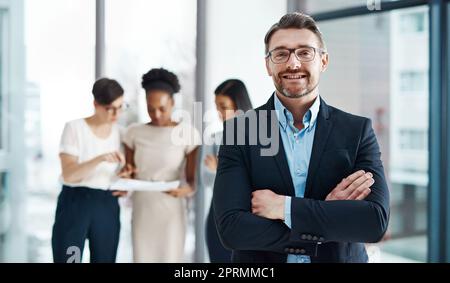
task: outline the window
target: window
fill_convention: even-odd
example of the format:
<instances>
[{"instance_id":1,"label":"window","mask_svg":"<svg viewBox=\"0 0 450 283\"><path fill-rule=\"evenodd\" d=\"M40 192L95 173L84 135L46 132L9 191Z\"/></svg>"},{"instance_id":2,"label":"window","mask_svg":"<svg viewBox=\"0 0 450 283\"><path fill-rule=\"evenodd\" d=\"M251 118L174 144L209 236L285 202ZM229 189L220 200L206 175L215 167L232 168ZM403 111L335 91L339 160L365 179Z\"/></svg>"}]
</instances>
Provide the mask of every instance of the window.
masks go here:
<instances>
[{"instance_id":1,"label":"window","mask_svg":"<svg viewBox=\"0 0 450 283\"><path fill-rule=\"evenodd\" d=\"M423 71L404 71L400 73L400 89L403 93L414 92L425 92L426 90L426 84L427 74Z\"/></svg>"},{"instance_id":2,"label":"window","mask_svg":"<svg viewBox=\"0 0 450 283\"><path fill-rule=\"evenodd\" d=\"M400 32L403 33L413 33L424 32L425 30L425 16L426 16L424 12L415 12L413 13L407 13L400 16Z\"/></svg>"},{"instance_id":3,"label":"window","mask_svg":"<svg viewBox=\"0 0 450 283\"><path fill-rule=\"evenodd\" d=\"M371 118L373 127L382 153L381 158L384 165L391 194L391 217L388 230L383 241L375 245L381 251L380 262L401 262L418 261L423 262L427 260L427 202L428 180L428 120L429 112L428 75L429 63L428 56L417 56L417 54L428 54L429 39L427 29L413 37L402 37L400 27L405 19L404 15L427 15L428 7L414 7L382 13L318 22L326 43L331 63L321 79L320 90L321 96L330 104L350 112ZM424 94L412 97L403 95L411 92ZM413 245L416 247L412 253L409 247ZM426 16L422 21L429 21Z\"/></svg>"},{"instance_id":4,"label":"window","mask_svg":"<svg viewBox=\"0 0 450 283\"><path fill-rule=\"evenodd\" d=\"M337 1L333 0L310 0L306 1L302 0L298 0L301 2L299 3L305 2L306 10L309 13L315 13L313 14L336 10L362 6L373 10L378 8L382 0L341 0Z\"/></svg>"},{"instance_id":5,"label":"window","mask_svg":"<svg viewBox=\"0 0 450 283\"><path fill-rule=\"evenodd\" d=\"M126 124L139 121L149 121L143 91L140 85L142 75L152 68L164 67L178 75L181 87L180 95L175 95L176 107L190 112L195 98L194 90L195 84L196 6L196 0L172 0L168 1L150 0L116 0L107 2L105 8L106 20L106 75L115 79L125 88L126 96L132 108L123 115Z\"/></svg>"},{"instance_id":6,"label":"window","mask_svg":"<svg viewBox=\"0 0 450 283\"><path fill-rule=\"evenodd\" d=\"M91 115L93 110L91 89L95 79L95 1L87 0L25 0L24 5L25 11L26 73L27 80L24 94L25 122L24 126L26 147L25 161L26 165L27 217L26 222L28 234L28 261L33 262L52 262L51 234L56 206L56 199L60 189L58 177L61 172L58 155L59 143L64 123L70 120Z\"/></svg>"},{"instance_id":7,"label":"window","mask_svg":"<svg viewBox=\"0 0 450 283\"><path fill-rule=\"evenodd\" d=\"M400 132L400 149L409 150L427 150L427 143L428 133L426 130L414 129L401 129Z\"/></svg>"},{"instance_id":8,"label":"window","mask_svg":"<svg viewBox=\"0 0 450 283\"><path fill-rule=\"evenodd\" d=\"M181 87L180 94L175 95L175 108L191 112L195 97L196 35L196 16L197 2L193 0L171 0L167 1L153 0L115 0L106 2L105 11L106 19L105 23L106 33L105 75L118 81L125 89L125 98L131 106L122 116L120 122L126 125L137 122L147 122L149 119L146 106L144 91L141 86L142 75L151 69L163 67L175 73L179 78ZM131 229L130 225L131 211L125 206L122 210L122 226L117 261L122 262L132 262L132 256ZM185 249L187 261L191 261L194 250L194 244L195 237L192 225L188 225ZM194 218L192 205L189 205L189 224L192 224Z\"/></svg>"},{"instance_id":9,"label":"window","mask_svg":"<svg viewBox=\"0 0 450 283\"><path fill-rule=\"evenodd\" d=\"M7 136L7 115L9 111L7 108L6 97L7 93L6 84L6 72L5 67L7 56L7 39L6 18L8 11L0 8L0 262L5 260L5 241L9 228L10 212L9 210L10 202L7 196L7 190L8 188L6 180L7 174L7 155L5 143Z\"/></svg>"},{"instance_id":10,"label":"window","mask_svg":"<svg viewBox=\"0 0 450 283\"><path fill-rule=\"evenodd\" d=\"M9 112L7 108L7 93L6 76L7 74L5 70L6 61L8 57L7 54L7 47L6 43L7 35L7 27L6 22L7 10L0 9L0 153L5 147L6 140L7 134L7 121L6 116Z\"/></svg>"}]
</instances>

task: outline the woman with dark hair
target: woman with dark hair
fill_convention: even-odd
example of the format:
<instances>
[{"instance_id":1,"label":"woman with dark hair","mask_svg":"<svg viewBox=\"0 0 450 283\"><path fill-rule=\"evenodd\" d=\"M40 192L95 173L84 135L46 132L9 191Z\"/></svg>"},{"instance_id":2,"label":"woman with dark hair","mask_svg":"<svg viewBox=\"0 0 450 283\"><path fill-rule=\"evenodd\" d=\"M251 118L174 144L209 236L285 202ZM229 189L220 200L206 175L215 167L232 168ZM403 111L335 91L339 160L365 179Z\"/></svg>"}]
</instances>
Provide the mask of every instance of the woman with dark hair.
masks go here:
<instances>
[{"instance_id":1,"label":"woman with dark hair","mask_svg":"<svg viewBox=\"0 0 450 283\"><path fill-rule=\"evenodd\" d=\"M149 123L130 126L126 132L124 140L126 147L126 162L136 170L135 178L140 180L165 182L181 180L180 186L166 192L142 191L134 191L131 197L133 207L132 220L133 257L135 262L158 262L163 263L184 261L184 247L186 232L186 216L185 199L194 193L194 182L196 155L196 150L201 137L194 127L183 121L177 123L171 119L174 103L174 94L180 91L180 86L176 75L164 69L160 68L151 70L142 77L142 85L146 94L147 110L151 121Z\"/></svg>"},{"instance_id":2,"label":"woman with dark hair","mask_svg":"<svg viewBox=\"0 0 450 283\"><path fill-rule=\"evenodd\" d=\"M241 111L245 112L253 108L245 85L242 81L235 79L229 79L220 84L215 91L215 102L217 110L222 121L235 117L239 113L236 111ZM219 150L219 144L222 139L222 132L213 134L212 140L216 142L212 145L206 145L202 146L200 163L199 178L199 185L203 188L212 188L213 186L218 162L217 157ZM206 222L206 240L209 253L209 258L212 263L226 263L231 262L231 251L224 248L219 238L213 216L213 207L211 202L209 213Z\"/></svg>"},{"instance_id":3,"label":"woman with dark hair","mask_svg":"<svg viewBox=\"0 0 450 283\"><path fill-rule=\"evenodd\" d=\"M96 81L93 87L94 103L95 112L92 116L71 121L66 124L62 135L59 154L61 162L62 171L61 180L63 184L62 190L59 195L52 235L52 247L54 261L59 263L71 261L72 256L82 253L86 239L89 239L90 261L110 263L115 262L119 238L120 224L120 211L117 197L127 193L109 190L110 185L117 177L117 173L125 163L124 155L120 151L121 142L119 130L116 122L124 105L123 96L124 91L117 81L104 78ZM125 177L130 175L130 170L124 170L118 176Z\"/></svg>"}]
</instances>

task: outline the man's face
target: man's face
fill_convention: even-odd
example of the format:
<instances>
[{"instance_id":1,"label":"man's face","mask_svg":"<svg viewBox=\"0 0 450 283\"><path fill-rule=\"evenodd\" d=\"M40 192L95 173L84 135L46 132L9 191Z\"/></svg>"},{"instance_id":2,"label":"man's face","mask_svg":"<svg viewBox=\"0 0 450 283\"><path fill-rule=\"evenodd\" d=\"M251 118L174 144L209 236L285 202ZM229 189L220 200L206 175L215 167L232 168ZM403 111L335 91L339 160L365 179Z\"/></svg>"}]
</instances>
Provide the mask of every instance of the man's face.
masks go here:
<instances>
[{"instance_id":1,"label":"man's face","mask_svg":"<svg viewBox=\"0 0 450 283\"><path fill-rule=\"evenodd\" d=\"M303 97L312 94L317 95L316 91L319 81L321 72L324 72L328 64L328 54L319 52L321 47L319 39L314 33L307 29L282 29L275 32L272 36L269 42L269 51L280 48L294 49L307 46L316 48L316 52L313 60L308 62L302 62L298 60L294 53L291 53L287 63L274 64L270 58L266 58L266 66L268 73L272 78L277 92L286 97L295 98Z\"/></svg>"}]
</instances>

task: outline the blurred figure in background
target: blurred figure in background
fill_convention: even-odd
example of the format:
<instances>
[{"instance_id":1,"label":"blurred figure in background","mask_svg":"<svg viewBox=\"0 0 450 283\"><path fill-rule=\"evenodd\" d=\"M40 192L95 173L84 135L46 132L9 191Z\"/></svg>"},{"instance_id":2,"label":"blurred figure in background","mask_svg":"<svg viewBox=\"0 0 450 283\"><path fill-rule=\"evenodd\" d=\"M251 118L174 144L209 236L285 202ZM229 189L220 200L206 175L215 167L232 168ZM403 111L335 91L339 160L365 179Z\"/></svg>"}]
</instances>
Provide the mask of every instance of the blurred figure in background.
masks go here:
<instances>
[{"instance_id":1,"label":"blurred figure in background","mask_svg":"<svg viewBox=\"0 0 450 283\"><path fill-rule=\"evenodd\" d=\"M115 262L120 230L120 210L117 197L127 193L118 191L113 192L108 189L125 163L124 155L120 152L121 140L118 126L116 122L124 106L123 96L124 91L117 81L104 78L96 81L93 87L94 103L95 112L92 116L71 121L66 124L62 136L60 146L60 156L62 171L61 179L63 186L58 199L52 238L52 245L54 261L60 263L69 262L75 247L82 254L86 238L89 239L90 261L96 263L100 262L109 263ZM125 170L118 175L122 177L129 177L129 172Z\"/></svg>"},{"instance_id":2,"label":"blurred figure in background","mask_svg":"<svg viewBox=\"0 0 450 283\"><path fill-rule=\"evenodd\" d=\"M238 114L238 110L245 112L253 108L245 84L241 81L237 79L229 79L220 84L215 91L215 102L217 110L222 121L228 120ZM222 139L222 132L218 132L213 134L211 139L216 142L212 145L203 145L201 149L199 180L200 186L204 189L208 188L212 189L214 182L218 161L217 157L219 150L219 146ZM206 240L211 263L224 263L231 262L231 251L224 248L219 238L215 224L212 204L211 203L206 222Z\"/></svg>"},{"instance_id":3,"label":"blurred figure in background","mask_svg":"<svg viewBox=\"0 0 450 283\"><path fill-rule=\"evenodd\" d=\"M151 70L142 76L142 86L146 93L147 109L151 122L130 126L125 135L126 160L136 171L135 179L150 181L170 181L181 180L180 186L166 192L135 191L131 197L133 207L132 216L133 262L183 262L186 231L186 217L185 198L193 195L197 145L200 144L200 135L194 127L183 121L177 123L171 119L174 103L173 95L181 89L176 75L164 69L160 68Z\"/></svg>"}]
</instances>

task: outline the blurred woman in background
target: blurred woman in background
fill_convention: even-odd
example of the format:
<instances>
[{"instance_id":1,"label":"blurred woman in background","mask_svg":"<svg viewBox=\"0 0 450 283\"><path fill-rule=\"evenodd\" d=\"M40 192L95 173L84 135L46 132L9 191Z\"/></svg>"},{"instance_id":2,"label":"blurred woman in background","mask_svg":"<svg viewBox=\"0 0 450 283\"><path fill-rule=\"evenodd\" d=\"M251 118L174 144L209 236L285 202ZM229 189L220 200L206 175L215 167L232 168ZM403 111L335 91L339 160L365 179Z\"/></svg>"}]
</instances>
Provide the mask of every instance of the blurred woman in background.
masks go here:
<instances>
[{"instance_id":1,"label":"blurred woman in background","mask_svg":"<svg viewBox=\"0 0 450 283\"><path fill-rule=\"evenodd\" d=\"M70 261L71 256L82 253L86 239L89 239L90 261L95 263L99 262L110 263L115 262L119 238L120 226L120 210L117 197L127 193L117 191L113 192L108 190L113 181L117 178L117 174L125 162L124 154L120 152L121 144L119 129L116 122L124 106L123 95L124 91L117 81L103 78L95 82L93 89L95 112L92 116L71 121L66 124L62 136L60 146L60 156L62 172L61 180L63 184L61 193L59 194L52 236L52 246L54 261L60 263ZM119 177L129 177L129 171L123 171Z\"/></svg>"},{"instance_id":2,"label":"blurred woman in background","mask_svg":"<svg viewBox=\"0 0 450 283\"><path fill-rule=\"evenodd\" d=\"M245 112L253 108L245 84L241 81L237 79L229 79L220 84L215 91L215 102L217 110L222 121L227 120L236 116L239 110ZM202 188L213 188L218 162L217 156L219 151L219 145L222 138L222 132L214 133L211 139L218 142L212 145L203 145L201 150L200 159L199 183ZM231 251L224 248L219 238L215 223L213 216L213 207L211 203L206 222L206 240L211 263L226 263L231 262Z\"/></svg>"},{"instance_id":3,"label":"blurred woman in background","mask_svg":"<svg viewBox=\"0 0 450 283\"><path fill-rule=\"evenodd\" d=\"M195 128L183 121L179 123L172 120L172 113L174 105L174 94L180 91L179 81L176 75L164 69L160 68L151 70L142 76L142 85L146 94L147 109L151 122L130 126L125 135L124 141L126 145L126 160L136 171L135 179L150 181L172 181L181 180L180 187L164 192L135 191L131 197L133 207L132 220L133 257L135 262L184 262L184 248L186 233L186 217L185 198L193 195L196 158L196 150L201 141L200 136ZM180 137L177 133L182 133Z\"/></svg>"}]
</instances>

